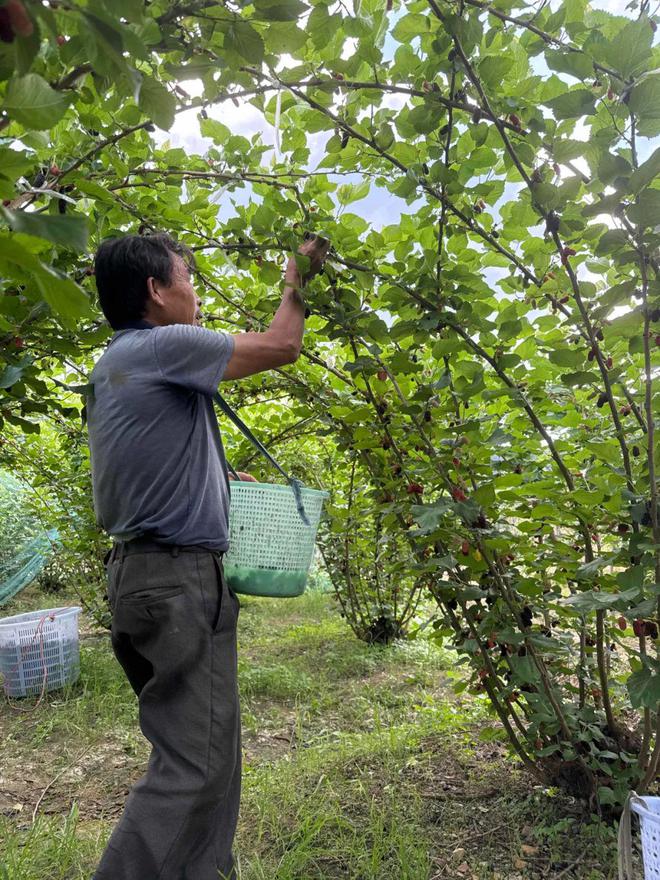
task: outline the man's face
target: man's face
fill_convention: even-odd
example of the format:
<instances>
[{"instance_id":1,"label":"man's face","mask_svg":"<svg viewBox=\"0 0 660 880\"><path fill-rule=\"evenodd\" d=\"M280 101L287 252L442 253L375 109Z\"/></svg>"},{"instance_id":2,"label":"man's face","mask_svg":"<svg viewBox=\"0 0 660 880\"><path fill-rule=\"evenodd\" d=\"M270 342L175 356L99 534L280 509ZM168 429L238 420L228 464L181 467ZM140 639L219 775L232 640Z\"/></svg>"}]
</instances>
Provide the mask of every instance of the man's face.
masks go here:
<instances>
[{"instance_id":1,"label":"man's face","mask_svg":"<svg viewBox=\"0 0 660 880\"><path fill-rule=\"evenodd\" d=\"M178 254L171 254L172 267L171 284L165 285L156 279L150 279L153 285L153 292L150 297L156 303L159 322L163 324L187 324L200 325L200 314L201 300L196 293L191 280L191 272L185 261Z\"/></svg>"}]
</instances>

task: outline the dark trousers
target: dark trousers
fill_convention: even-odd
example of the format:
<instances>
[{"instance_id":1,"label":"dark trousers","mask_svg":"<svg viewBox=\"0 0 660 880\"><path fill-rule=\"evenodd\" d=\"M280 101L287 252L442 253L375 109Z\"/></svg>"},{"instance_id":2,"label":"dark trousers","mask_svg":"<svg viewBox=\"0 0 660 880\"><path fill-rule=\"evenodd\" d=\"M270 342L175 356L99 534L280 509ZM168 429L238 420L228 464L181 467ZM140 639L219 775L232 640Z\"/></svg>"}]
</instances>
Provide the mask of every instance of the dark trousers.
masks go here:
<instances>
[{"instance_id":1,"label":"dark trousers","mask_svg":"<svg viewBox=\"0 0 660 880\"><path fill-rule=\"evenodd\" d=\"M238 599L225 582L221 554L197 548L162 548L128 553L127 545L117 544L108 559L108 597L112 611L112 641L114 652L138 697L140 730L153 746L145 775L132 788L119 824L115 827L93 880L236 880L232 848L239 810L241 767L240 711L237 684L236 628L239 609Z\"/></svg>"}]
</instances>

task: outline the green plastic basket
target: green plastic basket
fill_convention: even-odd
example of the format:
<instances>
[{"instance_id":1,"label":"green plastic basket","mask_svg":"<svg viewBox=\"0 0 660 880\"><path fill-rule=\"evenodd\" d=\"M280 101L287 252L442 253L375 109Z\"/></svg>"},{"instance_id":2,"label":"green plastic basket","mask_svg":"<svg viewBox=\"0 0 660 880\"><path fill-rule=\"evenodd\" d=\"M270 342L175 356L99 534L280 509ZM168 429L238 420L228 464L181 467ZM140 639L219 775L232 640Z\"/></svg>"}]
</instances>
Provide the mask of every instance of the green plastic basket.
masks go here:
<instances>
[{"instance_id":1,"label":"green plastic basket","mask_svg":"<svg viewBox=\"0 0 660 880\"><path fill-rule=\"evenodd\" d=\"M310 525L305 525L298 511L293 490L289 485L236 481L232 481L229 522L230 528L229 549L224 558L224 572L229 586L237 593L278 598L299 596L304 592L314 552L316 535L324 501L329 492L305 488L301 489L302 502Z\"/></svg>"}]
</instances>

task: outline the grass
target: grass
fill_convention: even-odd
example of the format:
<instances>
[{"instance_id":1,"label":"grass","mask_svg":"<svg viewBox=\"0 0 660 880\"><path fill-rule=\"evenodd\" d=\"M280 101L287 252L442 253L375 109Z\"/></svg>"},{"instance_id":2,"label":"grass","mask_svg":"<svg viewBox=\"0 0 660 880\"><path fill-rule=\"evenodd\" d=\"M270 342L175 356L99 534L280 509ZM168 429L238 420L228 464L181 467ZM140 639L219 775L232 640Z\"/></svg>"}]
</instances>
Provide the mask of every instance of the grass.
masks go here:
<instances>
[{"instance_id":1,"label":"grass","mask_svg":"<svg viewBox=\"0 0 660 880\"><path fill-rule=\"evenodd\" d=\"M535 785L507 755L503 744L486 736L491 727L482 699L455 696L450 685L457 676L453 656L422 640L382 648L365 646L351 635L328 596L313 592L293 602L244 598L239 623L239 675L243 709L244 765L242 809L236 845L242 880L439 880L446 877L467 880L530 880L560 876L569 880L608 880L614 876L614 830L590 818L579 803ZM0 774L0 880L89 880L129 789L143 771L149 749L138 730L135 698L112 655L107 635L82 620L80 680L70 688L48 694L37 708L34 700L21 701L22 712L3 704L0 711L3 758ZM3 614L47 606L53 602L32 589L24 592Z\"/></svg>"}]
</instances>

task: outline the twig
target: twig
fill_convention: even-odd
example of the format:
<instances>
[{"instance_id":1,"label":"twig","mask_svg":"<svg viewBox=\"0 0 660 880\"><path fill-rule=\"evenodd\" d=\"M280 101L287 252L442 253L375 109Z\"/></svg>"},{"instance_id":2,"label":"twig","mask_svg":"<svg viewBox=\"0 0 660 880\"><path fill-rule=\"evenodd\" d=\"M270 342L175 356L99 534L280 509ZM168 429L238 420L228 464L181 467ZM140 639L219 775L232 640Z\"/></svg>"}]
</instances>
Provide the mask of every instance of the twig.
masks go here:
<instances>
[{"instance_id":1,"label":"twig","mask_svg":"<svg viewBox=\"0 0 660 880\"><path fill-rule=\"evenodd\" d=\"M456 843L452 842L454 849L463 847L466 844L480 838L485 837L498 831L506 827L509 827L510 823L509 822L505 822L477 834L472 834L460 840Z\"/></svg>"},{"instance_id":2,"label":"twig","mask_svg":"<svg viewBox=\"0 0 660 880\"><path fill-rule=\"evenodd\" d=\"M558 873L552 876L549 880L559 880L566 875L581 862L586 852L582 852L573 862L563 869Z\"/></svg>"},{"instance_id":3,"label":"twig","mask_svg":"<svg viewBox=\"0 0 660 880\"><path fill-rule=\"evenodd\" d=\"M86 749L72 762L60 770L44 789L37 801L32 814L32 823L35 823L37 811L45 796L54 783L68 770L74 766L92 749L92 745L91 745Z\"/></svg>"}]
</instances>

